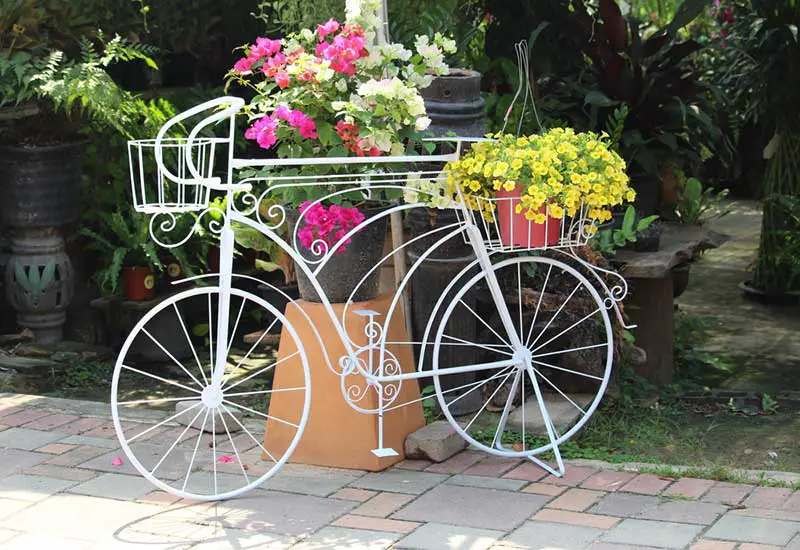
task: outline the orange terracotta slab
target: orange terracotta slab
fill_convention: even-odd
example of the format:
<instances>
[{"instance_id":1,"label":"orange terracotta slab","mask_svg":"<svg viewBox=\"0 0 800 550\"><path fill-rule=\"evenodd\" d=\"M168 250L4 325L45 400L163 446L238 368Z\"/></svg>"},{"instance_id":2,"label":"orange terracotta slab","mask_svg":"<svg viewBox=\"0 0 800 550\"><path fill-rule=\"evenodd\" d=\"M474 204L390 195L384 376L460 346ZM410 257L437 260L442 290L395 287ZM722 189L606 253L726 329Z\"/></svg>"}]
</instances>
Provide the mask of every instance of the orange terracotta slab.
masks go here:
<instances>
[{"instance_id":1,"label":"orange terracotta slab","mask_svg":"<svg viewBox=\"0 0 800 550\"><path fill-rule=\"evenodd\" d=\"M404 439L425 424L422 406L419 402L387 412L384 417L384 446L399 452L398 456L381 458L370 452L378 446L378 416L361 413L350 406L342 396L341 378L329 369L322 346L305 316L315 325L331 361L337 371L339 358L347 353L324 305L300 300L287 306L286 318L296 329L309 361L311 388L310 414L302 437L289 462L333 467L380 471L404 459ZM357 347L369 343L365 331L370 318L354 313L360 310L371 310L379 313L375 320L384 322L392 297L389 293L372 301L350 304L344 324ZM279 359L287 358L275 372L273 389L297 388L304 383L301 359L291 338L280 338ZM270 417L299 419L305 392L286 391L272 393L269 408ZM265 448L275 456L282 455L296 433L295 428L270 419L266 425ZM395 355L404 373L415 370L412 345L391 345L387 348ZM395 312L387 331L387 342L408 342L401 314ZM396 404L419 400L419 384L414 380L400 383ZM376 409L377 393L369 389L358 403L364 409ZM363 378L355 375L347 377L347 385L364 389ZM341 319L346 304L333 304L337 319ZM378 352L374 352L373 359L377 363Z\"/></svg>"}]
</instances>

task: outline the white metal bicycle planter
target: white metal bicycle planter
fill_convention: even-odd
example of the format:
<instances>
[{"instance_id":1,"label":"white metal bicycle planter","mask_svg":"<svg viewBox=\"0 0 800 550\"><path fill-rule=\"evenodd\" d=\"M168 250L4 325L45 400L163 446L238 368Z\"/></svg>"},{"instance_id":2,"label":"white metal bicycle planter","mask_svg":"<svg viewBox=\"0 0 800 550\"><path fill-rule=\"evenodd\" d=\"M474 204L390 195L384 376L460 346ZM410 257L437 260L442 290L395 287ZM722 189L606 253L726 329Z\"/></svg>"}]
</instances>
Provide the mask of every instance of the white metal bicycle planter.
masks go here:
<instances>
[{"instance_id":1,"label":"white metal bicycle planter","mask_svg":"<svg viewBox=\"0 0 800 550\"><path fill-rule=\"evenodd\" d=\"M460 221L419 237L439 239L420 257L397 288L385 319L370 317L367 346L356 346L345 324L345 313L339 318L315 278L336 251L320 240L312 258L299 252L296 229L287 241L280 236L287 223L287 209L275 203L264 214L259 206L274 191L295 186L325 186L329 197L356 191L369 198L387 189L419 191L413 182L443 178L440 166L459 157L460 141L454 154L403 157L252 160L233 157L234 119L244 103L240 98L224 97L197 106L167 122L155 140L130 142L131 178L135 209L149 215L152 237L165 248L184 244L211 217L208 227L220 236L220 273L193 278L219 277L217 283L180 292L161 302L138 322L121 348L113 376L111 400L115 427L124 451L137 470L159 488L183 497L202 500L224 499L244 493L272 476L289 458L304 431L310 404L309 365L298 331L277 308L260 297L236 287L232 273L235 223L260 231L289 254L315 287L348 353L342 357L326 358L328 367L341 378L342 397L359 412L377 415L381 429L384 413L410 403L396 403L399 384L432 377L439 406L456 431L472 445L496 456L527 458L558 477L565 468L558 448L581 428L596 409L609 381L613 357L612 309L625 326L618 305L628 291L623 277L588 263L576 251L588 242L593 221L581 215L564 220L556 244L539 247L501 244L496 227L456 198ZM440 298L420 342L388 342L384 335L409 281L421 263L449 239L464 237L477 258L454 278ZM236 379L241 364L256 356L262 339L277 328L294 343L304 372L302 388L270 388L270 378L285 359L265 361ZM372 173L317 176L236 177L243 168L302 166L306 164L371 167ZM281 453L269 452L236 413L246 413L293 427L295 436ZM136 433L120 419L126 409L182 403L186 406L162 421ZM252 403L276 391L302 392L303 398L295 418L275 418ZM233 349L244 311L255 309L270 325L243 356ZM156 344L173 366L169 377L137 364L130 348L138 338ZM579 410L578 418L565 427L553 424L544 396L545 390ZM172 316L189 349L182 357L161 339L154 322ZM476 316L480 330L473 342L447 334L450 321L463 315ZM404 373L388 346L416 344L421 347L417 370ZM470 364L440 366L440 357L448 345L472 351L477 360ZM455 417L455 402L474 392L480 394L483 406L463 419ZM526 434L525 403L535 402L546 433ZM178 124L212 110L183 140L164 137ZM521 416L521 443L506 447L501 439L513 415ZM269 458L259 469L248 470L236 443ZM571 377L577 381L589 404L578 404L558 383ZM395 212L425 205L398 203L347 233L341 243L366 225ZM164 236L180 227L181 216L195 217L179 242L165 242ZM121 400L119 394L160 384L161 394ZM200 319L207 319L207 342L197 346L190 327ZM227 121L226 137L201 137L202 130ZM214 161L223 150L227 162L225 178L213 177ZM227 199L224 211L211 205L212 191L223 192ZM378 406L366 409L360 404L367 391L376 393ZM449 379L473 372L476 380L456 386ZM523 281L524 277L538 277L542 289L533 292ZM384 446L372 451L380 457L397 454ZM490 442L477 434L489 427L496 433ZM551 452L555 468L536 457ZM485 297L483 309L478 313L473 296ZM184 427L166 429L168 423L183 419ZM396 254L402 258L406 250L392 250L381 263ZM255 193L254 186L266 183L265 191ZM145 169L149 160L154 160L155 172ZM524 254L553 250L545 256ZM311 326L323 349L320 333ZM433 368L422 371L427 359Z\"/></svg>"}]
</instances>

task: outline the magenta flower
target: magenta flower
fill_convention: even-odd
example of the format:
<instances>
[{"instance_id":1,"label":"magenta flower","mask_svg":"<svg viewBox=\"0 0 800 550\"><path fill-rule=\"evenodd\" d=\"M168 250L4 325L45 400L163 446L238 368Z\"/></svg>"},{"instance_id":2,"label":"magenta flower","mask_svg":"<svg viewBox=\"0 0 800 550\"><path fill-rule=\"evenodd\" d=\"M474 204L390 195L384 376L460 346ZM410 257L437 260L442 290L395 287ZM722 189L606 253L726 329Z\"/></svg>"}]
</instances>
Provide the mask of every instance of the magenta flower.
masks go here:
<instances>
[{"instance_id":1,"label":"magenta flower","mask_svg":"<svg viewBox=\"0 0 800 550\"><path fill-rule=\"evenodd\" d=\"M316 125L314 121L304 113L298 110L292 110L289 114L287 120L290 125L291 126L298 129L299 134L306 139L315 139L318 137L316 129Z\"/></svg>"},{"instance_id":2,"label":"magenta flower","mask_svg":"<svg viewBox=\"0 0 800 550\"><path fill-rule=\"evenodd\" d=\"M237 72L242 75L246 75L252 73L252 68L253 62L250 57L245 57L238 60L234 65L233 69Z\"/></svg>"},{"instance_id":3,"label":"magenta flower","mask_svg":"<svg viewBox=\"0 0 800 550\"><path fill-rule=\"evenodd\" d=\"M303 202L299 209L306 224L298 233L301 244L307 248L312 248L314 242L319 240L325 242L329 249L336 247L336 252L343 252L350 243L350 239L342 241L347 234L366 218L357 208L331 205L328 209L318 203Z\"/></svg>"},{"instance_id":4,"label":"magenta flower","mask_svg":"<svg viewBox=\"0 0 800 550\"><path fill-rule=\"evenodd\" d=\"M280 40L274 40L267 38L260 37L256 39L256 44L251 46L251 54L259 58L263 58L270 57L276 54L280 51L282 45Z\"/></svg>"},{"instance_id":5,"label":"magenta flower","mask_svg":"<svg viewBox=\"0 0 800 550\"><path fill-rule=\"evenodd\" d=\"M317 30L318 36L320 41L324 40L326 35L334 33L338 31L340 27L339 23L333 19L329 19L324 25L318 25Z\"/></svg>"},{"instance_id":6,"label":"magenta flower","mask_svg":"<svg viewBox=\"0 0 800 550\"><path fill-rule=\"evenodd\" d=\"M275 76L275 81L279 88L284 89L289 86L290 82L290 77L288 73L284 71L279 71Z\"/></svg>"},{"instance_id":7,"label":"magenta flower","mask_svg":"<svg viewBox=\"0 0 800 550\"><path fill-rule=\"evenodd\" d=\"M282 104L276 109L273 116L279 119L284 120L288 120L291 111L289 109L286 105Z\"/></svg>"},{"instance_id":8,"label":"magenta flower","mask_svg":"<svg viewBox=\"0 0 800 550\"><path fill-rule=\"evenodd\" d=\"M280 121L269 116L265 116L255 121L252 126L245 131L245 139L255 140L261 148L268 149L277 142L277 138L275 133Z\"/></svg>"}]
</instances>

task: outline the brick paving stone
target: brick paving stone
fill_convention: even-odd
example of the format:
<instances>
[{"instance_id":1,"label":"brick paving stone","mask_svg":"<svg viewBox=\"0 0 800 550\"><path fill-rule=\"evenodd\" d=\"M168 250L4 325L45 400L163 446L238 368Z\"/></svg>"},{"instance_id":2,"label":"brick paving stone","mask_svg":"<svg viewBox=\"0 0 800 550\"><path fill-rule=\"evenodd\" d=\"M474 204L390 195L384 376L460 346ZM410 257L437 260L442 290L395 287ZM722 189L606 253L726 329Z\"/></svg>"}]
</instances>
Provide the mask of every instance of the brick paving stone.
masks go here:
<instances>
[{"instance_id":1,"label":"brick paving stone","mask_svg":"<svg viewBox=\"0 0 800 550\"><path fill-rule=\"evenodd\" d=\"M752 485L725 483L726 482L717 482L702 498L703 501L725 503L735 505L740 503L754 488Z\"/></svg>"},{"instance_id":2,"label":"brick paving stone","mask_svg":"<svg viewBox=\"0 0 800 550\"><path fill-rule=\"evenodd\" d=\"M681 478L666 489L663 493L664 496L674 496L678 495L696 499L699 499L704 494L713 486L715 482L711 480L698 479L694 478Z\"/></svg>"},{"instance_id":3,"label":"brick paving stone","mask_svg":"<svg viewBox=\"0 0 800 550\"><path fill-rule=\"evenodd\" d=\"M84 495L112 499L123 500L133 500L138 499L152 491L152 484L147 480L140 476L133 476L107 473L70 488L68 492Z\"/></svg>"},{"instance_id":4,"label":"brick paving stone","mask_svg":"<svg viewBox=\"0 0 800 550\"><path fill-rule=\"evenodd\" d=\"M406 459L394 466L394 467L399 469L412 470L418 471L423 470L434 463L428 460Z\"/></svg>"},{"instance_id":5,"label":"brick paving stone","mask_svg":"<svg viewBox=\"0 0 800 550\"><path fill-rule=\"evenodd\" d=\"M116 439L117 436L114 424L110 421L104 423L97 427L81 434L83 437L91 437L111 439ZM123 432L127 437L131 438L151 427L151 426L145 423L121 421L121 425Z\"/></svg>"},{"instance_id":6,"label":"brick paving stone","mask_svg":"<svg viewBox=\"0 0 800 550\"><path fill-rule=\"evenodd\" d=\"M59 455L74 449L78 446L58 443L51 443L35 450L38 452L50 454Z\"/></svg>"},{"instance_id":7,"label":"brick paving stone","mask_svg":"<svg viewBox=\"0 0 800 550\"><path fill-rule=\"evenodd\" d=\"M617 544L605 542L599 541L601 542L596 542L590 546L589 546L587 550L651 550L655 547L647 546L635 545L635 546L623 544Z\"/></svg>"},{"instance_id":8,"label":"brick paving stone","mask_svg":"<svg viewBox=\"0 0 800 550\"><path fill-rule=\"evenodd\" d=\"M51 413L45 411L41 411L33 409L24 409L20 411L3 417L3 424L8 426L17 427L48 415Z\"/></svg>"},{"instance_id":9,"label":"brick paving stone","mask_svg":"<svg viewBox=\"0 0 800 550\"><path fill-rule=\"evenodd\" d=\"M395 469L377 473L370 473L349 484L354 487L380 491L413 494L420 494L445 481L448 475L425 472Z\"/></svg>"},{"instance_id":10,"label":"brick paving stone","mask_svg":"<svg viewBox=\"0 0 800 550\"><path fill-rule=\"evenodd\" d=\"M421 525L417 522L406 521L348 514L341 517L332 523L333 526L378 531L382 531L406 534L411 532Z\"/></svg>"},{"instance_id":11,"label":"brick paving stone","mask_svg":"<svg viewBox=\"0 0 800 550\"><path fill-rule=\"evenodd\" d=\"M62 491L70 487L75 485L75 482L37 475L20 474L18 475L7 477L2 480L2 497L20 500L33 501L43 500L49 496Z\"/></svg>"},{"instance_id":12,"label":"brick paving stone","mask_svg":"<svg viewBox=\"0 0 800 550\"><path fill-rule=\"evenodd\" d=\"M453 526L433 523L429 523L421 526L411 534L400 540L396 545L396 549L431 550L441 550L445 547L449 550L487 550L506 534L500 531L462 527L454 528Z\"/></svg>"},{"instance_id":13,"label":"brick paving stone","mask_svg":"<svg viewBox=\"0 0 800 550\"><path fill-rule=\"evenodd\" d=\"M550 475L543 479L542 482L556 485L577 486L589 477L597 472L596 470L589 468L573 466L568 466L563 477L560 478Z\"/></svg>"},{"instance_id":14,"label":"brick paving stone","mask_svg":"<svg viewBox=\"0 0 800 550\"><path fill-rule=\"evenodd\" d=\"M24 428L42 430L52 430L57 427L79 419L79 416L58 413L54 413L37 419L24 425Z\"/></svg>"},{"instance_id":15,"label":"brick paving stone","mask_svg":"<svg viewBox=\"0 0 800 550\"><path fill-rule=\"evenodd\" d=\"M511 479L506 479L493 477L459 474L448 479L445 483L448 484L510 491L518 491L528 483L526 481Z\"/></svg>"},{"instance_id":16,"label":"brick paving stone","mask_svg":"<svg viewBox=\"0 0 800 550\"><path fill-rule=\"evenodd\" d=\"M79 419L67 424L59 426L56 431L69 435L80 435L86 432L106 424L106 421L95 418L81 418Z\"/></svg>"},{"instance_id":17,"label":"brick paving stone","mask_svg":"<svg viewBox=\"0 0 800 550\"><path fill-rule=\"evenodd\" d=\"M556 496L562 493L568 489L568 487L533 482L521 491L525 492L549 496Z\"/></svg>"},{"instance_id":18,"label":"brick paving stone","mask_svg":"<svg viewBox=\"0 0 800 550\"><path fill-rule=\"evenodd\" d=\"M637 517L641 514L656 507L660 502L659 498L651 496L621 493L610 493L587 511L597 514L624 517Z\"/></svg>"},{"instance_id":19,"label":"brick paving stone","mask_svg":"<svg viewBox=\"0 0 800 550\"><path fill-rule=\"evenodd\" d=\"M11 427L6 425L0 424L0 431L3 431L9 428Z\"/></svg>"},{"instance_id":20,"label":"brick paving stone","mask_svg":"<svg viewBox=\"0 0 800 550\"><path fill-rule=\"evenodd\" d=\"M792 511L783 509L779 510L771 509L745 508L730 511L731 514L768 519L775 519L787 521L792 521L800 523L800 511Z\"/></svg>"},{"instance_id":21,"label":"brick paving stone","mask_svg":"<svg viewBox=\"0 0 800 550\"><path fill-rule=\"evenodd\" d=\"M536 513L531 519L537 521L561 523L573 525L579 525L601 529L608 529L617 524L621 520L618 518L594 514L575 512L545 508Z\"/></svg>"},{"instance_id":22,"label":"brick paving stone","mask_svg":"<svg viewBox=\"0 0 800 550\"><path fill-rule=\"evenodd\" d=\"M96 437L89 437L81 435L76 436L69 436L60 441L61 443L79 445L84 445L103 448L110 450L119 449L120 445L117 439L102 438Z\"/></svg>"},{"instance_id":23,"label":"brick paving stone","mask_svg":"<svg viewBox=\"0 0 800 550\"><path fill-rule=\"evenodd\" d=\"M508 479L515 479L533 482L543 479L547 474L547 472L543 470L538 466L530 462L525 462L502 475L503 478Z\"/></svg>"},{"instance_id":24,"label":"brick paving stone","mask_svg":"<svg viewBox=\"0 0 800 550\"><path fill-rule=\"evenodd\" d=\"M800 533L798 533L798 535L786 546L786 550L800 550Z\"/></svg>"},{"instance_id":25,"label":"brick paving stone","mask_svg":"<svg viewBox=\"0 0 800 550\"><path fill-rule=\"evenodd\" d=\"M136 499L136 501L148 504L158 504L171 505L181 500L182 498L160 490L154 490Z\"/></svg>"},{"instance_id":26,"label":"brick paving stone","mask_svg":"<svg viewBox=\"0 0 800 550\"><path fill-rule=\"evenodd\" d=\"M606 493L575 488L572 488L548 504L548 507L579 512L584 511L606 495Z\"/></svg>"},{"instance_id":27,"label":"brick paving stone","mask_svg":"<svg viewBox=\"0 0 800 550\"><path fill-rule=\"evenodd\" d=\"M520 464L520 460L503 457L491 456L491 455L464 471L465 474L469 475L495 477L499 477Z\"/></svg>"},{"instance_id":28,"label":"brick paving stone","mask_svg":"<svg viewBox=\"0 0 800 550\"><path fill-rule=\"evenodd\" d=\"M796 490L793 494L783 505L783 509L791 511L796 511L800 512L800 490Z\"/></svg>"},{"instance_id":29,"label":"brick paving stone","mask_svg":"<svg viewBox=\"0 0 800 550\"><path fill-rule=\"evenodd\" d=\"M22 500L0 497L0 520L9 517L34 504L34 501L28 500ZM0 528L0 532L5 530ZM2 542L2 537L0 537L0 542Z\"/></svg>"},{"instance_id":30,"label":"brick paving stone","mask_svg":"<svg viewBox=\"0 0 800 550\"><path fill-rule=\"evenodd\" d=\"M0 405L0 418L14 414L21 411L26 410L22 407L16 406L10 406Z\"/></svg>"},{"instance_id":31,"label":"brick paving stone","mask_svg":"<svg viewBox=\"0 0 800 550\"><path fill-rule=\"evenodd\" d=\"M318 496L326 496L335 492L363 476L363 472L355 470L348 470L328 468L296 464L286 464L269 480L269 489Z\"/></svg>"},{"instance_id":32,"label":"brick paving stone","mask_svg":"<svg viewBox=\"0 0 800 550\"><path fill-rule=\"evenodd\" d=\"M0 433L0 447L30 451L56 441L62 439L62 435L44 431L32 430L24 428L13 427Z\"/></svg>"},{"instance_id":33,"label":"brick paving stone","mask_svg":"<svg viewBox=\"0 0 800 550\"><path fill-rule=\"evenodd\" d=\"M88 550L91 546L93 542L87 540L69 539L55 535L43 535L36 533L23 533L3 545L3 550L24 550L57 548L59 550Z\"/></svg>"},{"instance_id":34,"label":"brick paving stone","mask_svg":"<svg viewBox=\"0 0 800 550\"><path fill-rule=\"evenodd\" d=\"M94 471L71 467L64 467L46 464L40 464L23 470L25 474L45 476L75 482L83 482L97 477L98 473Z\"/></svg>"},{"instance_id":35,"label":"brick paving stone","mask_svg":"<svg viewBox=\"0 0 800 550\"><path fill-rule=\"evenodd\" d=\"M329 526L322 529L295 545L291 545L291 550L319 550L351 548L361 550L382 550L394 548L393 544L402 535L383 531L372 531ZM268 546L260 545L246 548L262 550L282 550L288 546L275 544ZM232 547L220 545L219 549L227 550ZM206 544L202 544L197 550L206 550ZM242 547L237 545L237 549Z\"/></svg>"},{"instance_id":36,"label":"brick paving stone","mask_svg":"<svg viewBox=\"0 0 800 550\"><path fill-rule=\"evenodd\" d=\"M777 545L786 545L798 531L798 523L779 520L759 518L730 514L726 514L711 527L705 534L707 538Z\"/></svg>"},{"instance_id":37,"label":"brick paving stone","mask_svg":"<svg viewBox=\"0 0 800 550\"><path fill-rule=\"evenodd\" d=\"M606 491L615 491L619 489L635 477L637 474L629 472L621 472L601 471L585 480L581 485L582 488Z\"/></svg>"},{"instance_id":38,"label":"brick paving stone","mask_svg":"<svg viewBox=\"0 0 800 550\"><path fill-rule=\"evenodd\" d=\"M79 445L71 450L61 455L55 456L46 460L46 464L58 466L76 466L84 463L109 451L106 449L83 445Z\"/></svg>"},{"instance_id":39,"label":"brick paving stone","mask_svg":"<svg viewBox=\"0 0 800 550\"><path fill-rule=\"evenodd\" d=\"M239 498L217 503L211 507L208 515L225 528L240 529L293 536L305 535L316 531L354 508L356 503L342 500L328 499L313 496L265 490L255 492L253 498Z\"/></svg>"},{"instance_id":40,"label":"brick paving stone","mask_svg":"<svg viewBox=\"0 0 800 550\"><path fill-rule=\"evenodd\" d=\"M655 508L649 509L636 516L643 519L647 519L704 525L710 525L729 509L722 504L691 501L673 500L659 503Z\"/></svg>"},{"instance_id":41,"label":"brick paving stone","mask_svg":"<svg viewBox=\"0 0 800 550\"><path fill-rule=\"evenodd\" d=\"M568 525L561 523L552 523L538 521L534 522L527 522L509 534L502 542L500 547L509 546L516 548L575 550L582 550L600 537L605 531L599 528L576 525Z\"/></svg>"},{"instance_id":42,"label":"brick paving stone","mask_svg":"<svg viewBox=\"0 0 800 550\"><path fill-rule=\"evenodd\" d=\"M365 502L377 494L378 492L361 489L346 487L329 496L332 498L357 502Z\"/></svg>"},{"instance_id":43,"label":"brick paving stone","mask_svg":"<svg viewBox=\"0 0 800 550\"><path fill-rule=\"evenodd\" d=\"M602 540L607 542L677 549L686 547L703 530L702 526L691 525L678 523L632 519L625 519L605 534Z\"/></svg>"},{"instance_id":44,"label":"brick paving stone","mask_svg":"<svg viewBox=\"0 0 800 550\"><path fill-rule=\"evenodd\" d=\"M479 462L484 458L485 454L477 452L463 451L440 463L432 464L424 470L428 472L450 474L455 474L460 473Z\"/></svg>"},{"instance_id":45,"label":"brick paving stone","mask_svg":"<svg viewBox=\"0 0 800 550\"><path fill-rule=\"evenodd\" d=\"M690 550L734 550L736 543L716 540L701 539L694 543L690 548Z\"/></svg>"},{"instance_id":46,"label":"brick paving stone","mask_svg":"<svg viewBox=\"0 0 800 550\"><path fill-rule=\"evenodd\" d=\"M378 494L373 498L365 502L351 512L354 514L375 517L387 517L394 513L415 498L411 495L384 492Z\"/></svg>"},{"instance_id":47,"label":"brick paving stone","mask_svg":"<svg viewBox=\"0 0 800 550\"><path fill-rule=\"evenodd\" d=\"M748 497L744 500L743 505L753 508L768 509L781 509L792 494L792 490L787 488L767 487L756 487Z\"/></svg>"},{"instance_id":48,"label":"brick paving stone","mask_svg":"<svg viewBox=\"0 0 800 550\"><path fill-rule=\"evenodd\" d=\"M648 495L656 495L658 494L671 483L671 480L663 479L657 476L650 474L640 474L621 488L620 491Z\"/></svg>"},{"instance_id":49,"label":"brick paving stone","mask_svg":"<svg viewBox=\"0 0 800 550\"><path fill-rule=\"evenodd\" d=\"M41 453L32 452L15 449L0 448L0 479L9 475L20 472L24 469L31 467L44 461L49 456Z\"/></svg>"},{"instance_id":50,"label":"brick paving stone","mask_svg":"<svg viewBox=\"0 0 800 550\"><path fill-rule=\"evenodd\" d=\"M391 517L397 519L441 523L496 530L509 530L514 528L542 507L549 498L544 496L515 492L503 491L451 485L440 485L409 504Z\"/></svg>"},{"instance_id":51,"label":"brick paving stone","mask_svg":"<svg viewBox=\"0 0 800 550\"><path fill-rule=\"evenodd\" d=\"M739 550L783 550L783 546L766 545L750 543L743 543L739 545Z\"/></svg>"}]
</instances>

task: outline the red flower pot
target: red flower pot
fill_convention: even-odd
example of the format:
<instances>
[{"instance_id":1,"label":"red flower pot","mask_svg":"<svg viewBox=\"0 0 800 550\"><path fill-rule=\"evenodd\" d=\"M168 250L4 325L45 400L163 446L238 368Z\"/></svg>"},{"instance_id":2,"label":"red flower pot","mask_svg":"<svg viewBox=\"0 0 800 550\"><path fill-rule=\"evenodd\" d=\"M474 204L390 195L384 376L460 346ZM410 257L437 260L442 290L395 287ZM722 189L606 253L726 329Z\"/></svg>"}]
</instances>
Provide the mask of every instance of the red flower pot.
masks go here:
<instances>
[{"instance_id":1,"label":"red flower pot","mask_svg":"<svg viewBox=\"0 0 800 550\"><path fill-rule=\"evenodd\" d=\"M516 207L520 202L521 189L518 187L511 191L506 191L501 188L496 195L497 200L495 213L498 223L501 243L506 247L518 247L529 248L556 245L560 240L562 220L549 216L544 223L539 223L529 220L525 217L525 208L517 214ZM546 214L546 206L542 206L538 212Z\"/></svg>"},{"instance_id":2,"label":"red flower pot","mask_svg":"<svg viewBox=\"0 0 800 550\"><path fill-rule=\"evenodd\" d=\"M155 280L152 268L148 267L123 267L123 274L124 290L126 299L132 301L144 301L154 298L154 292Z\"/></svg>"}]
</instances>

